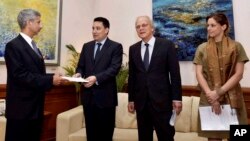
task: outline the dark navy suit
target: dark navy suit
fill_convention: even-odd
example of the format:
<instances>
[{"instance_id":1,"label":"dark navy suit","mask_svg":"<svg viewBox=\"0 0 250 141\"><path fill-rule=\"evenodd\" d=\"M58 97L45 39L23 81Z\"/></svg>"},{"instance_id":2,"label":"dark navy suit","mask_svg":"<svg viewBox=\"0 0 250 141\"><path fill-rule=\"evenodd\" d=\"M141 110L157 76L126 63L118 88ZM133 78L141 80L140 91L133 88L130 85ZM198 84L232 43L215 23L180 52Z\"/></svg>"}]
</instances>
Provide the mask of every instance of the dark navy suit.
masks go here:
<instances>
[{"instance_id":1,"label":"dark navy suit","mask_svg":"<svg viewBox=\"0 0 250 141\"><path fill-rule=\"evenodd\" d=\"M129 78L128 82L129 96L129 101L134 103L137 114L140 141L152 141L152 135L153 127L156 131L160 129L157 133L158 139L160 141L164 140L167 141L172 141L174 134L174 127L170 126L168 122L171 116L172 112L172 101L175 100L182 101L181 82L180 73L178 60L176 54L176 50L174 44L170 41L164 39L156 38L148 70L145 69L141 55L141 41L138 42L131 46L129 50Z\"/></svg>"},{"instance_id":2,"label":"dark navy suit","mask_svg":"<svg viewBox=\"0 0 250 141\"><path fill-rule=\"evenodd\" d=\"M5 59L7 70L7 84L6 107L6 116L7 120L6 137L6 141L18 141L22 140L29 141L39 141L40 133L42 129L42 120L43 116L44 106L45 91L49 89L53 86L53 75L46 74L44 61L41 57L37 55L31 47L24 39L21 35L19 35L11 41L7 43L5 51Z\"/></svg>"},{"instance_id":3,"label":"dark navy suit","mask_svg":"<svg viewBox=\"0 0 250 141\"><path fill-rule=\"evenodd\" d=\"M91 41L83 45L83 48L81 52L79 61L78 66L75 73L81 73L82 77L86 78L93 75L97 77L97 84L94 84L92 87L83 89L82 97L82 102L84 109L85 122L86 122L87 137L88 141L100 141L98 140L112 141L113 134L115 121L115 108L118 104L117 97L117 93L116 76L118 73L122 63L122 56L123 52L122 45L107 38L98 56L94 60L94 55L95 41Z\"/></svg>"}]
</instances>

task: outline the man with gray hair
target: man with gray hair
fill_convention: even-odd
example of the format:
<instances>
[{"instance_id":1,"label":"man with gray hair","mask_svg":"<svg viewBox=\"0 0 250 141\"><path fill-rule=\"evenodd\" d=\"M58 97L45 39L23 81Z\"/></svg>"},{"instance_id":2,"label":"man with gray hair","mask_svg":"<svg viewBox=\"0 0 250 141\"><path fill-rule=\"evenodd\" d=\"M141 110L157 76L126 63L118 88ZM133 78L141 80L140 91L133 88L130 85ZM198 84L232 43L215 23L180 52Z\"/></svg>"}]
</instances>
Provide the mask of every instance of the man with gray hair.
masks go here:
<instances>
[{"instance_id":1,"label":"man with gray hair","mask_svg":"<svg viewBox=\"0 0 250 141\"><path fill-rule=\"evenodd\" d=\"M6 64L7 70L7 84L6 107L6 115L7 121L6 134L5 141L39 141L42 128L43 115L44 107L45 91L50 89L54 85L59 85L64 81L59 74L46 74L45 66L43 58L41 53L32 39L36 35L39 33L42 28L41 19L41 15L39 12L32 9L24 9L18 14L17 20L21 30L20 34L14 39L7 43L4 56Z\"/></svg>"},{"instance_id":2,"label":"man with gray hair","mask_svg":"<svg viewBox=\"0 0 250 141\"><path fill-rule=\"evenodd\" d=\"M153 36L155 29L152 20L147 16L138 16L135 23L135 28L139 38L142 39L129 47L129 77L128 82L129 98L128 111L132 113L136 112L138 129L139 141L153 141L153 130L155 130L157 135L158 141L174 141L175 127L169 123L172 113L172 111L179 115L182 109L182 101L181 80L178 59L177 59L175 46L173 42L166 39L158 38Z\"/></svg>"}]
</instances>

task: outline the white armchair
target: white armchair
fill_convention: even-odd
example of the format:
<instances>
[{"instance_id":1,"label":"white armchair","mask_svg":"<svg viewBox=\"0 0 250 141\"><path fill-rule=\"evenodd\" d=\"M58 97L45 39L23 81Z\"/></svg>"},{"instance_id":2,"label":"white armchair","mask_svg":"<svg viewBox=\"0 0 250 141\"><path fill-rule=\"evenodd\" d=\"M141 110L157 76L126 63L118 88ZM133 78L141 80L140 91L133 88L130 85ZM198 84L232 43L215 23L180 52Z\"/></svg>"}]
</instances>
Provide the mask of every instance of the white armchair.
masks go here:
<instances>
[{"instance_id":1,"label":"white armchair","mask_svg":"<svg viewBox=\"0 0 250 141\"><path fill-rule=\"evenodd\" d=\"M0 141L5 141L5 137L6 125L6 118L4 116L0 116Z\"/></svg>"},{"instance_id":2,"label":"white armchair","mask_svg":"<svg viewBox=\"0 0 250 141\"><path fill-rule=\"evenodd\" d=\"M205 141L208 139L201 137L199 137L197 133L198 129L197 125L198 115L198 109L199 97L193 97L183 96L183 109L180 115L177 117L175 127L176 131L175 138L176 141ZM86 136L85 123L83 115L83 110L81 105L77 107L59 114L57 117L56 134L56 141L86 141ZM135 114L132 114L127 111L128 98L128 94L124 93L118 93L118 105L116 109L116 119L115 123L116 125L113 137L113 141L137 141L138 139L137 123ZM154 141L158 140L154 132Z\"/></svg>"}]
</instances>

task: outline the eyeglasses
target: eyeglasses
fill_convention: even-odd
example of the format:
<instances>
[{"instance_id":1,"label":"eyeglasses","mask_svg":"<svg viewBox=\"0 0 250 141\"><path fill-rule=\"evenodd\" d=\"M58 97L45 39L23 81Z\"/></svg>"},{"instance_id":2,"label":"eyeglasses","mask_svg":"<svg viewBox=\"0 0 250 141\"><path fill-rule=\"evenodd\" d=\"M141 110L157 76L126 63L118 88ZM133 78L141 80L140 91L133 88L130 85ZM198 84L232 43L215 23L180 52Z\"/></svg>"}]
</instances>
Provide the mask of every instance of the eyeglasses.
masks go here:
<instances>
[{"instance_id":1,"label":"eyeglasses","mask_svg":"<svg viewBox=\"0 0 250 141\"><path fill-rule=\"evenodd\" d=\"M150 24L143 24L139 25L136 25L136 29L144 28L148 26Z\"/></svg>"}]
</instances>

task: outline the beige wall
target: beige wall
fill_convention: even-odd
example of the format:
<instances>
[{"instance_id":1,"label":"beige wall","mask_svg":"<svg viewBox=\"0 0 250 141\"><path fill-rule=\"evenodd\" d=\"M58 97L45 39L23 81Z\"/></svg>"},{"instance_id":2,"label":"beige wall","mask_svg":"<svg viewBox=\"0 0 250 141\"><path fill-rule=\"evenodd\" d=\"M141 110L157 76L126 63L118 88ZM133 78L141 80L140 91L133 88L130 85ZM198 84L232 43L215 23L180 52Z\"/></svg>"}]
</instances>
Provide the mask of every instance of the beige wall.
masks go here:
<instances>
[{"instance_id":1,"label":"beige wall","mask_svg":"<svg viewBox=\"0 0 250 141\"><path fill-rule=\"evenodd\" d=\"M76 47L78 51L81 51L82 44L92 39L91 31L92 23L93 18L97 16L102 16L106 17L110 20L111 26L109 37L114 40L118 41L122 43L124 48L124 51L127 55L129 46L139 40L136 34L134 27L134 22L137 16L142 15L147 15L152 16L152 0L63 0L62 24L61 37L62 35L61 44L61 57L60 62L63 67L67 62L68 57L67 54L67 50L65 47L66 44L72 44ZM250 35L250 30L249 26L250 18L250 0L233 0L236 40L240 41L244 46L249 58L250 58L250 43L249 39ZM192 62L180 61L182 80L182 85L196 85L197 83L194 72L194 68ZM244 77L241 82L242 86L246 87L250 87L250 83L247 83L247 79L249 82L250 76L250 63L247 63L245 69ZM0 65L0 84L6 84L6 72L5 65ZM64 71L59 67L47 67L47 72ZM124 62L128 60L128 58L124 56Z\"/></svg>"}]
</instances>

